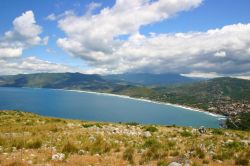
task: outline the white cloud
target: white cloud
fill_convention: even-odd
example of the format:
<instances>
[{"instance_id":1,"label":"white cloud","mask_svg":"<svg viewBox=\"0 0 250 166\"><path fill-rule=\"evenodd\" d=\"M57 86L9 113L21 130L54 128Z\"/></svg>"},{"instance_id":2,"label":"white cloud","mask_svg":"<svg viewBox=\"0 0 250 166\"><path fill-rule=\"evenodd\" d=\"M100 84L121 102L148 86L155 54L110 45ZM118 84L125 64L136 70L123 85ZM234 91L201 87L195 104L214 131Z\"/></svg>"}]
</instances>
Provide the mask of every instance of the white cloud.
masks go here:
<instances>
[{"instance_id":1,"label":"white cloud","mask_svg":"<svg viewBox=\"0 0 250 166\"><path fill-rule=\"evenodd\" d=\"M116 50L120 48L123 42L114 39L120 35L132 35L138 33L140 26L151 24L168 18L171 16L176 14L177 12L189 10L200 5L203 0L186 0L172 1L160 0L156 1L146 0L117 0L115 4L112 8L105 8L101 10L99 14L93 15L85 15L79 17L75 15L71 15L67 16L59 21L59 26L65 33L67 37L58 39L57 44L70 54L74 56L78 56L90 62L101 61L108 61L113 58L108 55L115 54Z\"/></svg>"},{"instance_id":2,"label":"white cloud","mask_svg":"<svg viewBox=\"0 0 250 166\"><path fill-rule=\"evenodd\" d=\"M101 3L91 2L93 3L91 3L87 6L87 10L86 15L91 15L94 10L100 7L101 7Z\"/></svg>"},{"instance_id":3,"label":"white cloud","mask_svg":"<svg viewBox=\"0 0 250 166\"><path fill-rule=\"evenodd\" d=\"M52 13L46 17L46 20L55 21L57 18L55 14L53 13Z\"/></svg>"},{"instance_id":4,"label":"white cloud","mask_svg":"<svg viewBox=\"0 0 250 166\"><path fill-rule=\"evenodd\" d=\"M73 15L68 16L58 21L58 26L65 32L66 36L57 40L58 45L71 55L81 58L94 68L92 71L111 73L136 72L165 73L180 73L187 74L195 72L206 73L208 75L200 74L205 76L226 75L231 74L235 75L248 72L250 69L250 38L248 37L250 33L250 24L238 24L228 25L217 29L213 29L203 32L194 32L170 34L160 34L150 33L150 35L144 35L140 34L140 27L155 23L169 18L179 12L189 10L200 5L202 1L198 0L163 1L163 0L154 1L144 0L117 0L113 7L102 9L99 14L79 16ZM122 40L118 38L123 35L128 35L128 40Z\"/></svg>"},{"instance_id":5,"label":"white cloud","mask_svg":"<svg viewBox=\"0 0 250 166\"><path fill-rule=\"evenodd\" d=\"M83 70L73 67L65 65L54 63L36 58L35 56L31 56L23 59L19 58L14 60L6 60L0 59L0 67L1 65L0 75L8 75L24 73L28 74L31 73L36 73L53 72L57 72L61 73L66 72L84 72Z\"/></svg>"},{"instance_id":6,"label":"white cloud","mask_svg":"<svg viewBox=\"0 0 250 166\"><path fill-rule=\"evenodd\" d=\"M3 58L11 58L9 57L13 58L18 57L22 54L22 48L1 48L0 46L0 59Z\"/></svg>"},{"instance_id":7,"label":"white cloud","mask_svg":"<svg viewBox=\"0 0 250 166\"><path fill-rule=\"evenodd\" d=\"M226 52L224 51L218 51L220 52L216 52L214 55L214 56L219 57L226 57Z\"/></svg>"},{"instance_id":8,"label":"white cloud","mask_svg":"<svg viewBox=\"0 0 250 166\"><path fill-rule=\"evenodd\" d=\"M194 77L201 78L210 78L223 77L219 75L215 72L210 72L204 73L197 71L192 72L187 74L180 74L183 76L189 77L193 77L196 78Z\"/></svg>"},{"instance_id":9,"label":"white cloud","mask_svg":"<svg viewBox=\"0 0 250 166\"><path fill-rule=\"evenodd\" d=\"M13 24L13 29L9 31L5 32L4 36L0 38L0 58L10 58L17 57L21 56L23 50L31 46L36 45L43 44L47 44L48 40L48 37L42 38L39 36L42 32L42 28L38 25L36 23L34 15L32 11L27 11L20 16L14 19Z\"/></svg>"}]
</instances>

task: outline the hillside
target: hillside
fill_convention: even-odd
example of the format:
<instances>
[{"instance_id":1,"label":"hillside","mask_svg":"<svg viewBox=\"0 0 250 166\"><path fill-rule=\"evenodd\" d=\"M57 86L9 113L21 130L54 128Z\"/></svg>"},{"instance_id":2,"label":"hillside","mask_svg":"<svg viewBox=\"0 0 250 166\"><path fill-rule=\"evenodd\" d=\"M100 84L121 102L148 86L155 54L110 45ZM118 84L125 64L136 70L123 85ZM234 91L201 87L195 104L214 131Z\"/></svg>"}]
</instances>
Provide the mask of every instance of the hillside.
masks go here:
<instances>
[{"instance_id":1,"label":"hillside","mask_svg":"<svg viewBox=\"0 0 250 166\"><path fill-rule=\"evenodd\" d=\"M20 166L43 165L64 166L69 165L73 166L86 165L117 165L121 166L130 165L138 165L167 166L170 162L175 162L192 166L201 165L209 165L220 166L225 165L229 166L234 165L248 165L250 156L250 131L237 131L221 129L208 129L204 132L200 132L196 129L187 127L161 126L140 125L135 123L120 124L114 123L101 123L45 117L30 113L15 111L0 111L0 165L5 166Z\"/></svg>"},{"instance_id":2,"label":"hillside","mask_svg":"<svg viewBox=\"0 0 250 166\"><path fill-rule=\"evenodd\" d=\"M200 108L212 112L216 112L222 114L228 115L235 114L238 112L246 111L250 111L250 80L245 80L233 78L216 78L214 79L208 80L195 83L175 86L162 87L158 87L153 90L157 91L161 96L161 100L166 101L173 103L188 105L194 107Z\"/></svg>"},{"instance_id":3,"label":"hillside","mask_svg":"<svg viewBox=\"0 0 250 166\"><path fill-rule=\"evenodd\" d=\"M34 87L45 88L66 89L70 89L89 90L98 91L107 90L115 88L119 88L124 86L124 84L116 82L117 83L114 83L110 81L105 80L98 75L92 75L77 73L40 73L36 74L24 74L5 76L1 76L0 79L0 86L9 87Z\"/></svg>"},{"instance_id":4,"label":"hillside","mask_svg":"<svg viewBox=\"0 0 250 166\"><path fill-rule=\"evenodd\" d=\"M188 83L197 81L200 79L195 79L187 77L182 76L179 74L158 74L140 73L135 74L129 73L125 73L127 74L120 74L103 76L103 78L108 80L115 81L120 81L127 82L131 84L135 84L147 86L166 85L175 84Z\"/></svg>"}]
</instances>

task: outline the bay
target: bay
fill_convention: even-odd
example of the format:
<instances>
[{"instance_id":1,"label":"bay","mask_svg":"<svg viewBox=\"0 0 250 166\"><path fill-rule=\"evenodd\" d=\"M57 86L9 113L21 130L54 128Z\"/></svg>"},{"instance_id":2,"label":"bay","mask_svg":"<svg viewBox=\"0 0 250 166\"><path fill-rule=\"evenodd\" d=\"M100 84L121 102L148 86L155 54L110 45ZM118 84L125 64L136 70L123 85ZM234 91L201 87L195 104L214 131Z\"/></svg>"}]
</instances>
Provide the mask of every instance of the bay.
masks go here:
<instances>
[{"instance_id":1,"label":"bay","mask_svg":"<svg viewBox=\"0 0 250 166\"><path fill-rule=\"evenodd\" d=\"M213 116L203 112L199 112L174 106L147 102L145 101L137 100L102 94L80 92L61 90L48 89L30 88L10 88L0 87L0 110L18 110L36 113L41 115L71 119L76 119L92 121L115 122L137 122L143 124L149 124L172 125L197 127L202 126L214 128L218 128L221 116Z\"/></svg>"}]
</instances>

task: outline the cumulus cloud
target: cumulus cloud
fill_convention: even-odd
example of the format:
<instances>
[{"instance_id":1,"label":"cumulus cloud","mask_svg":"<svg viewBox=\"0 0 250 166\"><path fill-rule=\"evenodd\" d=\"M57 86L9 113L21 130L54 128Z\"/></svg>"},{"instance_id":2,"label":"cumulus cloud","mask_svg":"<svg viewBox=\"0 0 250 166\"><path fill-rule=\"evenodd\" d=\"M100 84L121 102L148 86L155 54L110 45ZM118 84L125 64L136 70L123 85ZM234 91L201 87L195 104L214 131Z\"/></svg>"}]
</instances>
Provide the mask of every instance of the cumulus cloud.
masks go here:
<instances>
[{"instance_id":1,"label":"cumulus cloud","mask_svg":"<svg viewBox=\"0 0 250 166\"><path fill-rule=\"evenodd\" d=\"M43 44L47 44L48 40L48 37L42 38L39 36L42 32L42 28L38 25L36 23L34 15L32 11L27 11L20 16L14 19L15 20L11 23L13 24L13 29L4 33L4 34L0 39L0 58L10 58L17 57L21 56L23 50L31 46L36 45Z\"/></svg>"},{"instance_id":2,"label":"cumulus cloud","mask_svg":"<svg viewBox=\"0 0 250 166\"><path fill-rule=\"evenodd\" d=\"M107 56L114 53L122 45L121 41L114 40L118 35L127 35L136 34L141 26L151 24L168 18L178 12L188 10L192 8L196 7L200 4L202 0L186 0L172 1L160 0L156 1L146 0L117 0L115 4L112 8L105 8L101 10L99 14L93 15L85 15L79 17L75 15L71 15L64 18L59 21L59 27L65 32L67 37L58 39L57 44L70 54L75 56L79 56L84 59L91 62L100 61L108 61L111 57Z\"/></svg>"},{"instance_id":3,"label":"cumulus cloud","mask_svg":"<svg viewBox=\"0 0 250 166\"><path fill-rule=\"evenodd\" d=\"M58 45L71 55L81 58L93 67L93 72L112 73L135 72L166 73L182 73L190 76L192 75L208 77L212 77L232 75L241 75L244 73L249 73L250 67L250 38L248 37L250 33L250 24L238 24L228 25L217 29L213 29L203 32L194 32L170 34L157 34L143 35L139 32L141 27L167 19L179 12L189 10L199 6L203 0L188 0L170 1L160 0L156 1L146 0L117 0L114 6L110 8L104 8L97 14L79 16L72 14L66 16L59 20L58 24L59 28L65 32L65 37L57 40ZM128 40L122 40L118 38L123 35L128 35Z\"/></svg>"},{"instance_id":4,"label":"cumulus cloud","mask_svg":"<svg viewBox=\"0 0 250 166\"><path fill-rule=\"evenodd\" d=\"M20 58L13 60L12 61L0 59L0 67L1 65L0 75L9 75L16 74L25 73L27 74L32 73L57 72L61 73L64 72L84 72L83 70L74 67L61 64L54 63L36 58L35 56L29 56L31 57L23 58L25 59Z\"/></svg>"}]
</instances>

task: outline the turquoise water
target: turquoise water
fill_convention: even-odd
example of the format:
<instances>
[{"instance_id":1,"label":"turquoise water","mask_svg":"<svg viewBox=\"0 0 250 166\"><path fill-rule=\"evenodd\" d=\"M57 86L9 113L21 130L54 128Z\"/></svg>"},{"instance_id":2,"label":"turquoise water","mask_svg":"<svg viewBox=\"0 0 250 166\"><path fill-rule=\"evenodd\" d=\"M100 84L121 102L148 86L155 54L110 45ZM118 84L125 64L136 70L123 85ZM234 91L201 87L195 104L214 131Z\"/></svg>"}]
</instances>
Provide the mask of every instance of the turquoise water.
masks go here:
<instances>
[{"instance_id":1,"label":"turquoise water","mask_svg":"<svg viewBox=\"0 0 250 166\"><path fill-rule=\"evenodd\" d=\"M113 96L87 93L82 93L70 91L47 89L17 88L4 88L0 87L0 110L7 109L14 110L21 110L35 113L47 116L86 120L95 121L122 122L136 122L144 124L154 124L171 125L175 124L181 126L189 126L196 127L203 126L216 128L219 127L219 118L212 116L205 113L192 111L185 109L167 105L151 103L143 101L135 100Z\"/></svg>"}]
</instances>

